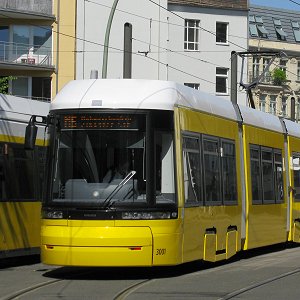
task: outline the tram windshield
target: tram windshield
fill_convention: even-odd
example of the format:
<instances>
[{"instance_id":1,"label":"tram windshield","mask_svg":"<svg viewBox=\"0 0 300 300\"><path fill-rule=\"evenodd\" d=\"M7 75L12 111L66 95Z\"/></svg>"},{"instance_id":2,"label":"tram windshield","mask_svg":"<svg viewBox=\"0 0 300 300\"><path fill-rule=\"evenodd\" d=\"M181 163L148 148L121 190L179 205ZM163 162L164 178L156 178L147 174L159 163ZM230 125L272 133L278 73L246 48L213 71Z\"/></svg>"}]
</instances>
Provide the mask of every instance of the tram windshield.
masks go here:
<instances>
[{"instance_id":1,"label":"tram windshield","mask_svg":"<svg viewBox=\"0 0 300 300\"><path fill-rule=\"evenodd\" d=\"M173 134L170 123L170 116L168 121L162 117L153 117L151 122L146 121L146 114L131 117L124 124L124 115L111 117L105 116L101 119L99 115L93 114L92 118L84 116L78 122L78 115L75 119L65 119L61 128L56 134L56 148L53 152L55 158L52 163L52 197L46 201L54 203L72 206L83 206L105 208L105 209L123 206L153 206L161 204L175 203L174 163L173 144Z\"/></svg>"}]
</instances>

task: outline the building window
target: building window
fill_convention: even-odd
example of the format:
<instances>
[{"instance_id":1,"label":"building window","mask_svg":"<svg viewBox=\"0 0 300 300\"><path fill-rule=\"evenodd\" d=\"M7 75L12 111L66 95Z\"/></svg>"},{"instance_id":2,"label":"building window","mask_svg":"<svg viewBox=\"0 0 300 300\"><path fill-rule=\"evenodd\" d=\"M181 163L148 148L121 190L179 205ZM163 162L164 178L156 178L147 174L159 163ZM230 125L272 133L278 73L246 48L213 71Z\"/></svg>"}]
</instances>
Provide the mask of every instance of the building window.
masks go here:
<instances>
[{"instance_id":1,"label":"building window","mask_svg":"<svg viewBox=\"0 0 300 300\"><path fill-rule=\"evenodd\" d=\"M262 17L260 16L255 16L256 24L258 32L259 37L266 38L268 38L268 31L265 29Z\"/></svg>"},{"instance_id":2,"label":"building window","mask_svg":"<svg viewBox=\"0 0 300 300\"><path fill-rule=\"evenodd\" d=\"M269 114L270 113L276 115L276 97L275 95L271 95L270 98Z\"/></svg>"},{"instance_id":3,"label":"building window","mask_svg":"<svg viewBox=\"0 0 300 300\"><path fill-rule=\"evenodd\" d=\"M185 20L185 25L184 44L184 50L193 51L198 51L199 49L199 29L200 21L198 20Z\"/></svg>"},{"instance_id":4,"label":"building window","mask_svg":"<svg viewBox=\"0 0 300 300\"><path fill-rule=\"evenodd\" d=\"M9 27L7 26L0 26L0 59L1 61L5 61L7 60L6 56L6 52L7 54L9 50L9 43L8 45L9 39Z\"/></svg>"},{"instance_id":5,"label":"building window","mask_svg":"<svg viewBox=\"0 0 300 300\"><path fill-rule=\"evenodd\" d=\"M200 84L198 83L184 83L184 85L197 90L200 90Z\"/></svg>"},{"instance_id":6,"label":"building window","mask_svg":"<svg viewBox=\"0 0 300 300\"><path fill-rule=\"evenodd\" d=\"M265 112L266 112L266 99L267 95L266 94L262 94L261 96L260 94L260 100L259 105L260 111Z\"/></svg>"},{"instance_id":7,"label":"building window","mask_svg":"<svg viewBox=\"0 0 300 300\"><path fill-rule=\"evenodd\" d=\"M287 60L283 59L280 59L279 68L286 73L287 69Z\"/></svg>"},{"instance_id":8,"label":"building window","mask_svg":"<svg viewBox=\"0 0 300 300\"><path fill-rule=\"evenodd\" d=\"M43 26L42 28L37 26L13 25L11 28L12 34L12 38L10 45L9 52L7 52L7 59L15 63L23 63L39 65L52 65L51 55L52 57L52 30L50 26Z\"/></svg>"},{"instance_id":9,"label":"building window","mask_svg":"<svg viewBox=\"0 0 300 300\"><path fill-rule=\"evenodd\" d=\"M300 81L300 61L298 61L297 64L297 80Z\"/></svg>"},{"instance_id":10,"label":"building window","mask_svg":"<svg viewBox=\"0 0 300 300\"><path fill-rule=\"evenodd\" d=\"M250 15L249 18L249 26L250 34L253 38L254 37L268 38L268 34L269 34L264 25L263 20L261 16L256 16Z\"/></svg>"},{"instance_id":11,"label":"building window","mask_svg":"<svg viewBox=\"0 0 300 300\"><path fill-rule=\"evenodd\" d=\"M217 22L216 25L216 43L227 44L228 42L228 23Z\"/></svg>"},{"instance_id":12,"label":"building window","mask_svg":"<svg viewBox=\"0 0 300 300\"><path fill-rule=\"evenodd\" d=\"M272 78L271 74L268 68L268 70L265 69L267 68L270 62L270 58L263 58L263 68L264 72L266 70L266 72L264 74L263 81L266 83L270 83Z\"/></svg>"},{"instance_id":13,"label":"building window","mask_svg":"<svg viewBox=\"0 0 300 300\"><path fill-rule=\"evenodd\" d=\"M51 78L47 77L18 77L15 79L10 81L9 91L12 95L24 97L33 99L46 101L50 101L51 97Z\"/></svg>"},{"instance_id":14,"label":"building window","mask_svg":"<svg viewBox=\"0 0 300 300\"><path fill-rule=\"evenodd\" d=\"M257 79L258 78L260 73L259 72L260 62L260 58L256 57L253 57L252 72L252 81Z\"/></svg>"},{"instance_id":15,"label":"building window","mask_svg":"<svg viewBox=\"0 0 300 300\"><path fill-rule=\"evenodd\" d=\"M217 66L216 71L216 93L227 94L228 94L228 69L226 68L218 68Z\"/></svg>"},{"instance_id":16,"label":"building window","mask_svg":"<svg viewBox=\"0 0 300 300\"><path fill-rule=\"evenodd\" d=\"M274 24L277 36L278 41L279 40L283 40L285 41L287 36L286 32L283 29L281 24L281 20L279 19L273 19Z\"/></svg>"},{"instance_id":17,"label":"building window","mask_svg":"<svg viewBox=\"0 0 300 300\"><path fill-rule=\"evenodd\" d=\"M296 42L300 42L300 27L298 22L294 21L290 22L292 23L292 26L294 34L295 40Z\"/></svg>"},{"instance_id":18,"label":"building window","mask_svg":"<svg viewBox=\"0 0 300 300\"><path fill-rule=\"evenodd\" d=\"M283 96L282 99L282 115L283 117L287 117L288 116L287 111L287 97Z\"/></svg>"},{"instance_id":19,"label":"building window","mask_svg":"<svg viewBox=\"0 0 300 300\"><path fill-rule=\"evenodd\" d=\"M258 37L258 33L256 25L255 17L253 15L249 15L249 25L250 35L253 37Z\"/></svg>"}]
</instances>

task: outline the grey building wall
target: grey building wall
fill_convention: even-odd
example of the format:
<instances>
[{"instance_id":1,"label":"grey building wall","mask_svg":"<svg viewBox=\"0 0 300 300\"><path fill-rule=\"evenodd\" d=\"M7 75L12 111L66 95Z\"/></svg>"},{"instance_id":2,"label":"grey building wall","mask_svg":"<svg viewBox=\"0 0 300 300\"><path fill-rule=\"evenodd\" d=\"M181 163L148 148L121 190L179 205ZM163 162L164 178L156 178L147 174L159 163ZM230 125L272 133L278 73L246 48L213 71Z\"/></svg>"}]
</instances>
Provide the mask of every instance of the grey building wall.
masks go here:
<instances>
[{"instance_id":1,"label":"grey building wall","mask_svg":"<svg viewBox=\"0 0 300 300\"><path fill-rule=\"evenodd\" d=\"M52 15L52 0L0 0L0 9L14 10L19 11L24 11L32 13L43 14L48 15Z\"/></svg>"}]
</instances>

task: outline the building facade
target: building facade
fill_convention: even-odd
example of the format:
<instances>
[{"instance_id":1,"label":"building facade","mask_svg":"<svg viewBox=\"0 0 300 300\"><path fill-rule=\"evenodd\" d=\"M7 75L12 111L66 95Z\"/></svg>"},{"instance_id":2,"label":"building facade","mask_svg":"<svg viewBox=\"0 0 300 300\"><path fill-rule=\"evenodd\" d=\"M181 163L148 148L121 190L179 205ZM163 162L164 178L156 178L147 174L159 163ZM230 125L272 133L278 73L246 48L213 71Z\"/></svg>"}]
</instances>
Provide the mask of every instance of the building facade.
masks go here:
<instances>
[{"instance_id":1,"label":"building facade","mask_svg":"<svg viewBox=\"0 0 300 300\"><path fill-rule=\"evenodd\" d=\"M262 77L262 79L253 91L256 108L266 112L285 117L291 118L292 100L295 100L296 106L296 112L295 119L299 121L300 79L300 12L257 6L250 6L249 17L249 50L254 51L269 51L282 52L276 58ZM249 83L259 77L272 58L270 55L255 55L248 60L249 76ZM279 79L283 76L283 80Z\"/></svg>"},{"instance_id":2,"label":"building facade","mask_svg":"<svg viewBox=\"0 0 300 300\"><path fill-rule=\"evenodd\" d=\"M74 78L75 70L74 56L75 44L75 0L73 1L46 0L30 0L26 1L16 0L0 0L0 77L10 77L7 92L14 95L49 101L65 83Z\"/></svg>"},{"instance_id":3,"label":"building facade","mask_svg":"<svg viewBox=\"0 0 300 300\"><path fill-rule=\"evenodd\" d=\"M247 0L225 1L168 0L154 1L139 0L137 6L137 1L118 1L112 20L109 37L107 67L106 78L123 78L123 72L124 24L129 22L132 26L132 78L140 78L175 81L206 92L212 94L230 98L230 66L231 51L246 51L248 46L247 33L247 23L248 7ZM103 57L106 31L109 18L113 10L111 5L117 1L107 0L77 1L77 17L76 22L77 34L76 79L90 78L91 70L97 70L100 78L103 73ZM240 104L246 104L246 95L241 92L238 96Z\"/></svg>"}]
</instances>

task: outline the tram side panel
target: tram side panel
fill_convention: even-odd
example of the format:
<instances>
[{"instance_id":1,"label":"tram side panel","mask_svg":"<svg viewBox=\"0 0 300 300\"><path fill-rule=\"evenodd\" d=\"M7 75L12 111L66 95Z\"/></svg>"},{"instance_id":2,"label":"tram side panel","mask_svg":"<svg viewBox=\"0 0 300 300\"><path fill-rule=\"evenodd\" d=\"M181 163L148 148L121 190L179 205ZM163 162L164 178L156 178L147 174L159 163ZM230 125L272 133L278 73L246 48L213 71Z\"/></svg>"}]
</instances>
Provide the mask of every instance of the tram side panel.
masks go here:
<instances>
[{"instance_id":1,"label":"tram side panel","mask_svg":"<svg viewBox=\"0 0 300 300\"><path fill-rule=\"evenodd\" d=\"M243 249L248 249L280 243L286 241L288 232L287 223L287 200L285 196L285 191L287 185L283 161L284 157L284 138L283 134L278 133L258 128L252 126L244 125L244 139L246 160L247 196L246 241Z\"/></svg>"},{"instance_id":2,"label":"tram side panel","mask_svg":"<svg viewBox=\"0 0 300 300\"><path fill-rule=\"evenodd\" d=\"M183 262L199 259L214 261L229 258L241 249L241 184L239 172L240 168L240 151L238 139L238 124L234 121L179 107L175 112L179 123L177 127L177 143L177 169L179 206L183 211Z\"/></svg>"},{"instance_id":3,"label":"tram side panel","mask_svg":"<svg viewBox=\"0 0 300 300\"><path fill-rule=\"evenodd\" d=\"M25 124L9 121L1 121L2 128L0 138L0 183L1 187L0 192L0 236L1 240L0 247L0 257L5 257L19 255L38 253L40 245L40 235L41 183L42 179L44 155L45 147L37 147L34 153L24 151L24 137L21 136L25 129ZM36 144L43 145L43 143L40 139ZM18 133L20 136L14 136Z\"/></svg>"},{"instance_id":4,"label":"tram side panel","mask_svg":"<svg viewBox=\"0 0 300 300\"><path fill-rule=\"evenodd\" d=\"M291 200L291 230L290 229L291 234L289 239L295 242L300 243L300 139L295 137L289 136L289 159L290 157L289 165L291 185L289 189L290 196Z\"/></svg>"}]
</instances>

